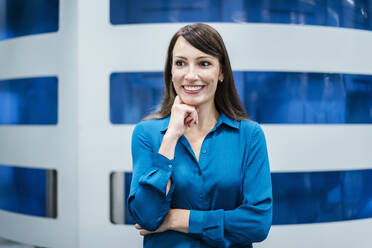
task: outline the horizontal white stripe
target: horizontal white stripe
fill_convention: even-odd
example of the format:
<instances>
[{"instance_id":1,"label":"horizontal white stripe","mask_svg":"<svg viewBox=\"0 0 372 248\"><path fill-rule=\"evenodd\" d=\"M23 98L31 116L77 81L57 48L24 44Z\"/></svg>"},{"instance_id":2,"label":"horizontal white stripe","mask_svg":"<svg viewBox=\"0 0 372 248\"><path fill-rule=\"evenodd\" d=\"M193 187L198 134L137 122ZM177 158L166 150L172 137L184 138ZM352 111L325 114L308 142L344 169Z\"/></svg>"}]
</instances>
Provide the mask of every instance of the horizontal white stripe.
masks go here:
<instances>
[{"instance_id":1,"label":"horizontal white stripe","mask_svg":"<svg viewBox=\"0 0 372 248\"><path fill-rule=\"evenodd\" d=\"M372 218L365 219L350 221L344 221L328 223L314 224L294 225L272 226L271 230L268 237L264 242L255 244L254 247L266 248L275 247L298 248L330 247L345 248L355 247L362 248L370 248L372 243L372 237L371 233L372 227Z\"/></svg>"},{"instance_id":2,"label":"horizontal white stripe","mask_svg":"<svg viewBox=\"0 0 372 248\"><path fill-rule=\"evenodd\" d=\"M0 210L0 221L1 219L0 232L1 236L6 238L12 240L32 245L35 245L45 247L62 247L61 243L65 245L64 247L75 247L76 237L66 235L64 224L67 224L65 220L42 218L24 215ZM77 235L75 227L70 226L75 232ZM74 215L71 215L68 219L69 219Z\"/></svg>"},{"instance_id":3,"label":"horizontal white stripe","mask_svg":"<svg viewBox=\"0 0 372 248\"><path fill-rule=\"evenodd\" d=\"M367 74L372 74L372 51L369 46L372 42L372 31L341 28L317 26L285 24L261 24L211 23L221 34L224 39L229 52L233 70L266 71L286 71ZM163 70L167 46L172 35L185 24L175 23L177 24L148 24L116 25L108 29L104 29L99 46L103 49L99 51L99 58L106 62L107 71L159 71Z\"/></svg>"},{"instance_id":4,"label":"horizontal white stripe","mask_svg":"<svg viewBox=\"0 0 372 248\"><path fill-rule=\"evenodd\" d=\"M96 220L88 220L86 225L91 225L89 231L81 232L80 241L79 247L94 247L101 248L99 247L122 248L143 248L143 237L139 235L139 230L135 229L133 225L113 225L104 221ZM96 223L101 226L91 226ZM97 233L100 235L93 235L94 237L91 235Z\"/></svg>"},{"instance_id":5,"label":"horizontal white stripe","mask_svg":"<svg viewBox=\"0 0 372 248\"><path fill-rule=\"evenodd\" d=\"M317 26L277 24L252 24L212 23L220 32L223 36L230 54L233 70L266 71L286 71L364 74L372 74L372 51L369 46L372 42L372 31ZM169 41L174 32L185 24L145 24L141 25L126 25L102 27L99 42L90 41L89 47L95 47L95 58L99 59L102 69L106 71L161 71L164 65L166 50ZM0 42L0 79L37 76L57 75L64 66L63 62L64 52L62 48L65 41L59 33L49 33L16 38Z\"/></svg>"},{"instance_id":6,"label":"horizontal white stripe","mask_svg":"<svg viewBox=\"0 0 372 248\"><path fill-rule=\"evenodd\" d=\"M372 125L269 125L262 125L266 136L271 168L272 172L311 171L350 170L372 168L372 154L369 149L372 145ZM43 168L64 168L66 159L73 159L70 154L75 154L73 142L56 127L44 127L10 126L0 128L0 148L0 164L14 165ZM95 122L98 132L85 144L89 147L96 146L91 142L95 139L98 145L92 160L98 156L103 163L109 163L105 167L109 173L109 168L114 171L131 171L131 155L130 151L131 135L134 125L100 125Z\"/></svg>"},{"instance_id":7,"label":"horizontal white stripe","mask_svg":"<svg viewBox=\"0 0 372 248\"><path fill-rule=\"evenodd\" d=\"M345 124L341 125L262 125L266 136L269 154L270 163L272 171L317 171L340 170L350 170L357 169L372 168L372 155L371 151L372 143L372 125L350 125Z\"/></svg>"},{"instance_id":8,"label":"horizontal white stripe","mask_svg":"<svg viewBox=\"0 0 372 248\"><path fill-rule=\"evenodd\" d=\"M72 155L76 153L77 147L76 140L72 139L73 135L69 135L67 130L63 133L63 129L55 127L41 126L2 126L0 129L0 164L27 167L46 168L57 169L65 167L67 161L72 161L76 158Z\"/></svg>"},{"instance_id":9,"label":"horizontal white stripe","mask_svg":"<svg viewBox=\"0 0 372 248\"><path fill-rule=\"evenodd\" d=\"M43 34L27 36L6 40L0 42L0 80L6 79L45 76L54 76L58 74L61 69L65 66L61 60L61 56L64 52L60 50L61 46L61 38L59 33L46 33L48 34Z\"/></svg>"},{"instance_id":10,"label":"horizontal white stripe","mask_svg":"<svg viewBox=\"0 0 372 248\"><path fill-rule=\"evenodd\" d=\"M266 138L269 155L271 171L274 172L318 171L350 170L372 168L372 153L369 151L372 146L372 125L352 125L345 124L341 125L262 125ZM113 125L110 131L99 134L99 139L106 137L107 141L102 145L106 148L106 155L112 159L111 168L115 171L131 171L130 139L132 130L129 125Z\"/></svg>"}]
</instances>

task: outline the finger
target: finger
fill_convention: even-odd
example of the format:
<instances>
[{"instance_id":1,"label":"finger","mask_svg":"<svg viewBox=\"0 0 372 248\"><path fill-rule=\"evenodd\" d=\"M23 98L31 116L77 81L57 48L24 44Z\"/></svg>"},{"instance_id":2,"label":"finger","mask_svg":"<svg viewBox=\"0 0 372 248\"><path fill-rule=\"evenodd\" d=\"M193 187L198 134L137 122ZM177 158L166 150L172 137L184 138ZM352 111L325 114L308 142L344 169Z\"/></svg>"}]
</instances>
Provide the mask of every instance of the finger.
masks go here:
<instances>
[{"instance_id":1,"label":"finger","mask_svg":"<svg viewBox=\"0 0 372 248\"><path fill-rule=\"evenodd\" d=\"M183 103L178 95L176 95L174 102L174 104L183 104Z\"/></svg>"},{"instance_id":2,"label":"finger","mask_svg":"<svg viewBox=\"0 0 372 248\"><path fill-rule=\"evenodd\" d=\"M195 124L197 125L198 123L198 113L196 109L192 112L193 119Z\"/></svg>"},{"instance_id":3,"label":"finger","mask_svg":"<svg viewBox=\"0 0 372 248\"><path fill-rule=\"evenodd\" d=\"M183 105L185 108L186 113L184 114L188 117L187 118L191 116L191 117L193 121L192 123L195 124L199 123L198 122L198 112L197 112L195 107L187 105Z\"/></svg>"},{"instance_id":4,"label":"finger","mask_svg":"<svg viewBox=\"0 0 372 248\"><path fill-rule=\"evenodd\" d=\"M140 225L139 224L135 224L135 228L139 230L142 229Z\"/></svg>"},{"instance_id":5,"label":"finger","mask_svg":"<svg viewBox=\"0 0 372 248\"><path fill-rule=\"evenodd\" d=\"M192 123L193 119L192 115L188 115L185 120L185 124L187 124L188 125L191 121Z\"/></svg>"},{"instance_id":6,"label":"finger","mask_svg":"<svg viewBox=\"0 0 372 248\"><path fill-rule=\"evenodd\" d=\"M188 114L192 114L193 112L197 112L196 111L195 107L190 105L184 104L182 104L183 107L187 113Z\"/></svg>"},{"instance_id":7,"label":"finger","mask_svg":"<svg viewBox=\"0 0 372 248\"><path fill-rule=\"evenodd\" d=\"M140 231L140 235L143 236L153 233L154 232L148 231L143 229L143 230Z\"/></svg>"},{"instance_id":8,"label":"finger","mask_svg":"<svg viewBox=\"0 0 372 248\"><path fill-rule=\"evenodd\" d=\"M187 124L186 124L188 128L191 128L193 126L194 122L193 120L189 120L191 121L187 122Z\"/></svg>"},{"instance_id":9,"label":"finger","mask_svg":"<svg viewBox=\"0 0 372 248\"><path fill-rule=\"evenodd\" d=\"M184 115L185 119L190 116L194 119L193 111L194 112L195 112L195 108L193 106L185 105L187 104L183 104L181 105L180 105L183 111L184 111Z\"/></svg>"}]
</instances>

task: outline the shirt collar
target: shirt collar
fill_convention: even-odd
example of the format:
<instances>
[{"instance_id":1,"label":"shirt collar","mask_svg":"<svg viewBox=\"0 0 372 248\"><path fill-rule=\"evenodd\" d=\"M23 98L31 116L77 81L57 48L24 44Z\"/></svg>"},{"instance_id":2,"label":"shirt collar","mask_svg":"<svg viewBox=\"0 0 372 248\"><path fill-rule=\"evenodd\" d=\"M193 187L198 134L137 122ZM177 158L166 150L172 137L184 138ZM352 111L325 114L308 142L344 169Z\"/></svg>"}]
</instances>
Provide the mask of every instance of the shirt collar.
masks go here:
<instances>
[{"instance_id":1,"label":"shirt collar","mask_svg":"<svg viewBox=\"0 0 372 248\"><path fill-rule=\"evenodd\" d=\"M229 117L222 112L220 112L219 120L218 120L217 124L224 124L233 128L238 129L240 128L240 121L233 119ZM220 125L216 125L216 129L218 126Z\"/></svg>"},{"instance_id":2,"label":"shirt collar","mask_svg":"<svg viewBox=\"0 0 372 248\"><path fill-rule=\"evenodd\" d=\"M227 116L222 112L220 112L219 118L216 125L215 126L211 131L213 131L217 129L221 124L224 124L228 126L233 128L238 129L240 128L240 121L236 120L233 119ZM170 116L167 116L167 117L163 119L163 123L161 128L160 130L161 132L165 132L167 129L169 124Z\"/></svg>"}]
</instances>

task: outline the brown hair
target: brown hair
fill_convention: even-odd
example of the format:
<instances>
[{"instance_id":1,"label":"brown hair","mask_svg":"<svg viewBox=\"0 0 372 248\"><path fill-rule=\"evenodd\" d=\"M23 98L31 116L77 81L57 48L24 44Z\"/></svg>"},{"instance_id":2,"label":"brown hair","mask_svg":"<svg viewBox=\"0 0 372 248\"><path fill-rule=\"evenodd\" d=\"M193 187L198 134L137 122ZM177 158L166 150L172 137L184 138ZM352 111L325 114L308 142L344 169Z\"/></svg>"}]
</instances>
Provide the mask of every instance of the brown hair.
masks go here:
<instances>
[{"instance_id":1,"label":"brown hair","mask_svg":"<svg viewBox=\"0 0 372 248\"><path fill-rule=\"evenodd\" d=\"M248 118L236 90L229 58L222 38L217 31L207 24L197 23L196 24L186 25L176 32L172 38L169 45L168 50L164 73L164 80L165 90L160 110L144 118L144 120L153 119L159 119L164 118L170 115L173 103L176 96L176 92L173 85L171 72L172 68L172 55L175 44L178 38L181 36L187 40L192 46L205 53L214 56L218 58L220 63L224 79L222 83L218 83L215 95L215 105L217 110L222 112L226 115L236 120L244 120Z\"/></svg>"}]
</instances>

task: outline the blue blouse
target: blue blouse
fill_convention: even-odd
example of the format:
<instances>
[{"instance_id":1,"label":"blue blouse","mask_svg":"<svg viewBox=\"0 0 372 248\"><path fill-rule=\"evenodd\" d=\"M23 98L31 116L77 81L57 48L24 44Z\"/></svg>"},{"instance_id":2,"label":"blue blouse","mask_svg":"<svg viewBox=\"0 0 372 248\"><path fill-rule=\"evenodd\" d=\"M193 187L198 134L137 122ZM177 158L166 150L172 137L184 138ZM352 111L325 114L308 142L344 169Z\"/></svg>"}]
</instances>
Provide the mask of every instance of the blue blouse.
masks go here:
<instances>
[{"instance_id":1,"label":"blue blouse","mask_svg":"<svg viewBox=\"0 0 372 248\"><path fill-rule=\"evenodd\" d=\"M221 113L218 122L205 138L202 144L198 162L188 141L185 136L181 136L176 146L174 159L170 160L158 153L164 134L168 127L169 117L163 119L143 121L134 128L132 139L133 174L128 204L130 212L134 219L142 228L152 231L159 227L170 208L190 209L189 228L187 233L172 231L147 235L144 238L144 248L229 247L252 247L252 243L264 240L268 234L272 219L272 191L268 157L264 133L257 123L249 120L239 121L234 120ZM172 185L167 196L166 187L169 178L172 178Z\"/></svg>"}]
</instances>

